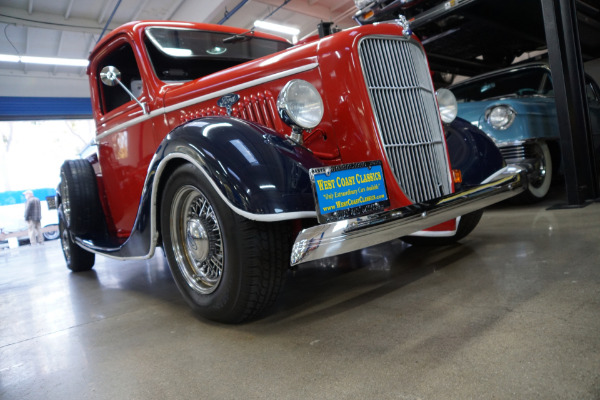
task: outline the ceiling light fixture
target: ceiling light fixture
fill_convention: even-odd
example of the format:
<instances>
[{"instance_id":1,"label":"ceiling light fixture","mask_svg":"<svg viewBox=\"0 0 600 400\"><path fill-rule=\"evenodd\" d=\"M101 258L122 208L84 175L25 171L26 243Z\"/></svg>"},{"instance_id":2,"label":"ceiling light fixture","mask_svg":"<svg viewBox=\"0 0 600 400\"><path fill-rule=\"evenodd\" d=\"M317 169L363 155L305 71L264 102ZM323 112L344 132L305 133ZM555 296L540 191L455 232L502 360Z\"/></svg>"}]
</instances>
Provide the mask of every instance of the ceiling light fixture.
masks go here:
<instances>
[{"instance_id":1,"label":"ceiling light fixture","mask_svg":"<svg viewBox=\"0 0 600 400\"><path fill-rule=\"evenodd\" d=\"M256 20L254 23L255 27L273 31L290 35L297 36L301 31L297 28L276 24L260 20Z\"/></svg>"},{"instance_id":2,"label":"ceiling light fixture","mask_svg":"<svg viewBox=\"0 0 600 400\"><path fill-rule=\"evenodd\" d=\"M85 59L73 59L63 58L43 57L21 56L8 55L4 54L0 54L0 62L20 62L33 64L50 65L66 66L85 67L89 64L89 61Z\"/></svg>"}]
</instances>

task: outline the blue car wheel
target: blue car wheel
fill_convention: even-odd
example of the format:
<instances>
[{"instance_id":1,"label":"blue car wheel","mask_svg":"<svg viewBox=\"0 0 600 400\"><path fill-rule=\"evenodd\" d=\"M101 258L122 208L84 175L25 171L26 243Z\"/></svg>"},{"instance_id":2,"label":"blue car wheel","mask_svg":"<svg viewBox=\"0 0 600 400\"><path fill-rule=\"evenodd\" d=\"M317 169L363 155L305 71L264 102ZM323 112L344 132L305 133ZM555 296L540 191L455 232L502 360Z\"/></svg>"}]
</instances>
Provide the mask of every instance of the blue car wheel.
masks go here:
<instances>
[{"instance_id":1,"label":"blue car wheel","mask_svg":"<svg viewBox=\"0 0 600 400\"><path fill-rule=\"evenodd\" d=\"M533 162L533 169L529 177L529 189L517 199L525 203L532 203L540 201L548 194L552 180L553 168L551 154L547 143L542 141L535 143L532 148L535 158Z\"/></svg>"}]
</instances>

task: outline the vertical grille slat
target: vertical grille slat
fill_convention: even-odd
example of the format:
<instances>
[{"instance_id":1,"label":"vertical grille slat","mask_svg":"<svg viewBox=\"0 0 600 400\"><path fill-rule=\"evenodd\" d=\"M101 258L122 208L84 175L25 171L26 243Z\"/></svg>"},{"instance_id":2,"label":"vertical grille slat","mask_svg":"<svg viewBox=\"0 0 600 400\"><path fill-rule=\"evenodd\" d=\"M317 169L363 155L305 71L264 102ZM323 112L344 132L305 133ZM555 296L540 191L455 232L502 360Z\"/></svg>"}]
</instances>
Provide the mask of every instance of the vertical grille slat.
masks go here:
<instances>
[{"instance_id":1,"label":"vertical grille slat","mask_svg":"<svg viewBox=\"0 0 600 400\"><path fill-rule=\"evenodd\" d=\"M401 189L413 202L422 202L451 193L451 187L448 163L434 91L428 73L428 68L424 53L416 42L404 38L367 37L359 44L359 53L365 81L381 138L385 149L388 162Z\"/></svg>"}]
</instances>

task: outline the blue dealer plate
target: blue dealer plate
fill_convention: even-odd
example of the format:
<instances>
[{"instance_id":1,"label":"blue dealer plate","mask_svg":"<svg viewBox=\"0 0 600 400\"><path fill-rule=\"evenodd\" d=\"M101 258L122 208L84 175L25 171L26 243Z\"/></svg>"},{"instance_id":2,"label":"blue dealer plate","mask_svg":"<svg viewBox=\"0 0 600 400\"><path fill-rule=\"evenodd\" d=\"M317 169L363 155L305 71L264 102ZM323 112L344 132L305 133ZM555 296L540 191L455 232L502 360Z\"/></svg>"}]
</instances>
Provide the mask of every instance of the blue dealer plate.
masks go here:
<instances>
[{"instance_id":1,"label":"blue dealer plate","mask_svg":"<svg viewBox=\"0 0 600 400\"><path fill-rule=\"evenodd\" d=\"M329 222L360 216L383 210L389 203L381 161L372 161L335 166L316 168L309 170L315 196L318 219L320 223Z\"/></svg>"}]
</instances>

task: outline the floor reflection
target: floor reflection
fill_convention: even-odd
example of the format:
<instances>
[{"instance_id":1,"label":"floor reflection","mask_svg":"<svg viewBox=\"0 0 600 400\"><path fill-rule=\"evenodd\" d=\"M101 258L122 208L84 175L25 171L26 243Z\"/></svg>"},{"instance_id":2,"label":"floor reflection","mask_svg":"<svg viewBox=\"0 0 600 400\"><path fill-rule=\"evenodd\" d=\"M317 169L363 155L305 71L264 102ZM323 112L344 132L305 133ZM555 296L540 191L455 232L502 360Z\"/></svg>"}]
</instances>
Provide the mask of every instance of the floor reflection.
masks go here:
<instances>
[{"instance_id":1,"label":"floor reflection","mask_svg":"<svg viewBox=\"0 0 600 400\"><path fill-rule=\"evenodd\" d=\"M466 257L472 257L474 253L470 246L461 244L440 247L420 246L412 246L398 240L343 255L299 265L296 271L290 272L283 291L272 315L265 316L268 321L277 321L301 316L305 318L322 318L326 314L333 314L380 298L437 271L458 263Z\"/></svg>"}]
</instances>

